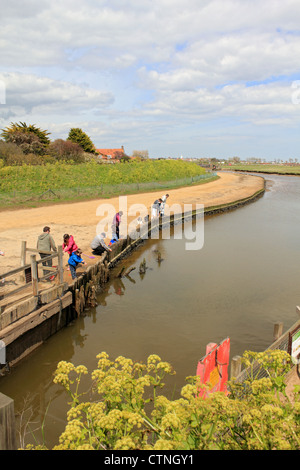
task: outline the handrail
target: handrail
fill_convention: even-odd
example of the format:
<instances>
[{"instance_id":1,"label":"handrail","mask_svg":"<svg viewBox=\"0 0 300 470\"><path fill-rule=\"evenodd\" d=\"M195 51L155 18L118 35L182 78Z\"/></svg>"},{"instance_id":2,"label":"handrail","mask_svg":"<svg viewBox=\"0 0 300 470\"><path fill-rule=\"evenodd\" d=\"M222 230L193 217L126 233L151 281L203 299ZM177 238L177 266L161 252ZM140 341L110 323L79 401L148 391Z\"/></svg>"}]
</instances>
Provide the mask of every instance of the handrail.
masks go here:
<instances>
[{"instance_id":1,"label":"handrail","mask_svg":"<svg viewBox=\"0 0 300 470\"><path fill-rule=\"evenodd\" d=\"M283 323L275 324L274 331L274 342L266 350L273 350L277 349L289 352L289 337L290 333L300 326L300 319L298 319L286 332L282 334ZM240 356L235 356L232 361L231 372L231 377L235 377L236 381L240 382L244 382L247 378L249 374L248 373L251 369L250 367L242 369L242 364ZM267 376L267 373L262 369L258 363L253 364L253 371L258 373L258 378L261 378ZM300 313L299 307L297 307L297 313Z\"/></svg>"},{"instance_id":2,"label":"handrail","mask_svg":"<svg viewBox=\"0 0 300 470\"><path fill-rule=\"evenodd\" d=\"M32 290L32 294L37 297L39 293L39 286L38 288L39 281L46 279L54 275L58 275L59 283L63 284L63 253L61 245L58 247L58 251L54 252L45 251L27 247L27 242L22 240L21 257L21 266L2 274L0 278L5 279L8 277L13 276L19 273L24 273L22 280L26 283L0 295L0 300L1 300L18 293L27 288L31 280ZM43 266L43 270L50 272L43 276L39 276L39 271L38 269L40 265L55 258L58 258L57 267L47 266ZM30 264L26 263L26 253L29 252L50 255L38 260L36 259L36 254L30 254Z\"/></svg>"}]
</instances>

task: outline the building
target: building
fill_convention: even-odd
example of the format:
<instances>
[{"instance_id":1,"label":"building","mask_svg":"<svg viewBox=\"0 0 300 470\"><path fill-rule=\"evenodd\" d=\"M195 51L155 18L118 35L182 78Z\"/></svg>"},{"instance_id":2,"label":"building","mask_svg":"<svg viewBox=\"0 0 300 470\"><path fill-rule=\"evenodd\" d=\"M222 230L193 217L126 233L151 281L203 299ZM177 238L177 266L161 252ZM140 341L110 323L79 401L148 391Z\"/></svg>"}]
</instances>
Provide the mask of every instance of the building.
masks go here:
<instances>
[{"instance_id":1,"label":"building","mask_svg":"<svg viewBox=\"0 0 300 470\"><path fill-rule=\"evenodd\" d=\"M109 149L96 149L96 151L98 154L99 158L100 158L105 161L117 161L123 156L125 156L124 148L122 145L121 148Z\"/></svg>"}]
</instances>

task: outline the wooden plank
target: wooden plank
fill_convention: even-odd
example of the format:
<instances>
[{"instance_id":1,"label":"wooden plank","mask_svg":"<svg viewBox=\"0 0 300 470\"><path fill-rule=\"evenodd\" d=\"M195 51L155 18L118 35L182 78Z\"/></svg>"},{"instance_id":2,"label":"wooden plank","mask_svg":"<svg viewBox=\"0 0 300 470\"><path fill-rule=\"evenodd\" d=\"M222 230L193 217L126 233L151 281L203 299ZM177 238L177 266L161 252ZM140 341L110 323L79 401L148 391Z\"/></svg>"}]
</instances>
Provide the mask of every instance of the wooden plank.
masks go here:
<instances>
[{"instance_id":1,"label":"wooden plank","mask_svg":"<svg viewBox=\"0 0 300 470\"><path fill-rule=\"evenodd\" d=\"M59 270L55 267L51 267L45 266L42 268L46 271L56 272ZM39 279L42 279L42 277L39 277ZM44 277L46 277L45 275Z\"/></svg>"},{"instance_id":2,"label":"wooden plank","mask_svg":"<svg viewBox=\"0 0 300 470\"><path fill-rule=\"evenodd\" d=\"M51 254L56 253L57 256L57 252L49 251L38 250L38 249L27 248L26 250L27 252L38 253L53 255Z\"/></svg>"},{"instance_id":3,"label":"wooden plank","mask_svg":"<svg viewBox=\"0 0 300 470\"><path fill-rule=\"evenodd\" d=\"M18 288L8 292L4 294L3 293L3 298L5 298L12 295L17 293L27 288L28 288L28 284L25 284L25 285L18 287Z\"/></svg>"},{"instance_id":4,"label":"wooden plank","mask_svg":"<svg viewBox=\"0 0 300 470\"><path fill-rule=\"evenodd\" d=\"M52 302L29 314L7 327L0 331L0 340L4 341L5 345L11 344L18 338L27 332L36 327L42 323L49 318L56 314L61 310L72 304L72 294L73 293L69 292L63 296L63 297Z\"/></svg>"},{"instance_id":5,"label":"wooden plank","mask_svg":"<svg viewBox=\"0 0 300 470\"><path fill-rule=\"evenodd\" d=\"M38 262L36 263L40 264L44 262L55 258L59 256L58 255L56 252L55 254L53 254L50 256L45 257L36 261ZM43 252L38 252L41 253Z\"/></svg>"},{"instance_id":6,"label":"wooden plank","mask_svg":"<svg viewBox=\"0 0 300 470\"><path fill-rule=\"evenodd\" d=\"M18 268L16 268L12 270L2 274L1 277L7 278L5 277L7 277L18 273L23 271L27 268L30 268L31 265L29 264L22 266Z\"/></svg>"}]
</instances>

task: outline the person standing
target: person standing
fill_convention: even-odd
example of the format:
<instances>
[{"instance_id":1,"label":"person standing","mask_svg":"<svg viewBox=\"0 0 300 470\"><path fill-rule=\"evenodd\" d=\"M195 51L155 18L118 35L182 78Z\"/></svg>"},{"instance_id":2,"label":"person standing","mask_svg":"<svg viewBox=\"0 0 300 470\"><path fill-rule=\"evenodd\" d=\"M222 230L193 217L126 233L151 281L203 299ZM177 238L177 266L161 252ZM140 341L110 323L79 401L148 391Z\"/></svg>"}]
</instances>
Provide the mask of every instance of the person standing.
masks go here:
<instances>
[{"instance_id":1,"label":"person standing","mask_svg":"<svg viewBox=\"0 0 300 470\"><path fill-rule=\"evenodd\" d=\"M103 233L96 235L96 236L91 243L91 247L92 251L93 254L101 256L105 251L112 251L106 244L104 240L106 237L106 235L103 231Z\"/></svg>"},{"instance_id":2,"label":"person standing","mask_svg":"<svg viewBox=\"0 0 300 470\"><path fill-rule=\"evenodd\" d=\"M116 213L113 219L112 226L112 237L113 239L115 234L117 238L119 241L120 236L119 229L121 221L121 216L122 218L123 212L121 211L117 213Z\"/></svg>"},{"instance_id":3,"label":"person standing","mask_svg":"<svg viewBox=\"0 0 300 470\"><path fill-rule=\"evenodd\" d=\"M69 265L72 278L72 279L76 279L77 278L76 271L78 264L86 264L82 258L81 257L82 251L79 249L75 250L77 251L72 252L68 260L68 263Z\"/></svg>"},{"instance_id":4,"label":"person standing","mask_svg":"<svg viewBox=\"0 0 300 470\"><path fill-rule=\"evenodd\" d=\"M41 259L46 258L50 256L49 254L43 253L41 253L45 251L48 252L54 251L55 253L57 250L53 237L50 234L50 227L46 225L43 229L43 233L42 234L38 236L37 245L37 249L41 252L39 253L41 258ZM41 262L43 266L47 266L52 267L52 259L49 260ZM43 270L43 272L44 276L49 275L51 272L47 270Z\"/></svg>"}]
</instances>

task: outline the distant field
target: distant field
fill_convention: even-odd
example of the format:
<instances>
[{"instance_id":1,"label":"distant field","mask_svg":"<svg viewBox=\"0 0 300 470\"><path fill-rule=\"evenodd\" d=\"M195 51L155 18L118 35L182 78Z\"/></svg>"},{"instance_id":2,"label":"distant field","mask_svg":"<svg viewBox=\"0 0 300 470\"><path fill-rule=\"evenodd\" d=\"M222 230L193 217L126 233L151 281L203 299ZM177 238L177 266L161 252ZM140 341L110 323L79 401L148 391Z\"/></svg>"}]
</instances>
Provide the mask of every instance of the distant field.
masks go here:
<instances>
[{"instance_id":1,"label":"distant field","mask_svg":"<svg viewBox=\"0 0 300 470\"><path fill-rule=\"evenodd\" d=\"M59 163L34 166L25 165L0 168L0 204L1 208L17 207L21 206L34 207L50 202L57 202L74 201L125 194L130 194L143 191L153 191L159 189L186 186L195 183L199 184L207 182L218 177L206 172L204 168L192 162L176 161L149 160L144 162L138 162L100 165L96 163L74 164Z\"/></svg>"},{"instance_id":2,"label":"distant field","mask_svg":"<svg viewBox=\"0 0 300 470\"><path fill-rule=\"evenodd\" d=\"M231 165L223 165L222 168L224 169L236 171L262 172L267 173L290 174L300 175L300 166L279 165L257 164L247 164L243 165L237 164Z\"/></svg>"}]
</instances>

